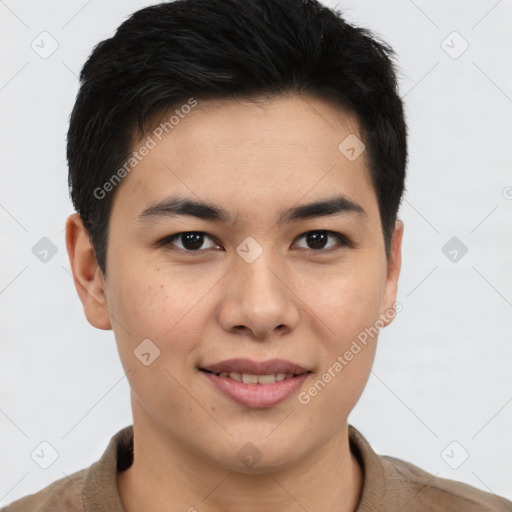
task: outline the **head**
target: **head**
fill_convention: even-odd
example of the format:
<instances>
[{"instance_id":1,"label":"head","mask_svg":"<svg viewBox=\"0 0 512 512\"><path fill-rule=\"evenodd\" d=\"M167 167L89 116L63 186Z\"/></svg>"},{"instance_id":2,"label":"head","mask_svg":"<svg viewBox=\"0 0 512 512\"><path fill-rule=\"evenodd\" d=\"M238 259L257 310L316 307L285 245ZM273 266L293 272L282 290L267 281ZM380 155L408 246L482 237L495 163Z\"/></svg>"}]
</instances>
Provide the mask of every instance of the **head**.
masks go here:
<instances>
[{"instance_id":1,"label":"head","mask_svg":"<svg viewBox=\"0 0 512 512\"><path fill-rule=\"evenodd\" d=\"M121 359L131 386L134 412L198 456L234 469L243 465L236 451L249 440L261 449L263 467L285 466L324 445L344 423L364 389L374 357L376 334L360 337L368 329L385 326L392 320L399 271L402 228L397 214L404 189L406 158L406 129L390 48L367 30L349 25L339 14L312 0L180 0L139 10L122 24L113 37L97 45L81 72L79 93L71 116L68 138L69 186L76 213L67 220L67 244L77 288L90 324L101 329L113 328ZM204 370L218 361L245 357L259 362L277 358L292 361L309 371L298 394L270 407L247 407L218 392ZM292 410L295 420L268 434ZM140 352L151 353L143 364ZM302 443L305 431L310 442Z\"/></svg>"}]
</instances>

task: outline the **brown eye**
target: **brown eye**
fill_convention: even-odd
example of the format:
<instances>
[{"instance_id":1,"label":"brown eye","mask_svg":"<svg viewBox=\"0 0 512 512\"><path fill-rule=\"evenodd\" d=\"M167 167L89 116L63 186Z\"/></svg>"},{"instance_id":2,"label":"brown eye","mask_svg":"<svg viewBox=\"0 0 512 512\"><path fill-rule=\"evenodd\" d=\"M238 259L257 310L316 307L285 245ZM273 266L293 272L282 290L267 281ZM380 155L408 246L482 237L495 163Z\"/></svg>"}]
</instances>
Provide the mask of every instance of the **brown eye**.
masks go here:
<instances>
[{"instance_id":1,"label":"brown eye","mask_svg":"<svg viewBox=\"0 0 512 512\"><path fill-rule=\"evenodd\" d=\"M344 235L330 231L322 230L318 230L316 231L310 231L300 236L299 239L304 238L306 242L307 246L302 248L310 249L317 251L324 249L331 249L337 246L346 246L351 245L349 241ZM332 243L329 245L327 245L329 238L333 239L337 239L338 243Z\"/></svg>"},{"instance_id":2,"label":"brown eye","mask_svg":"<svg viewBox=\"0 0 512 512\"><path fill-rule=\"evenodd\" d=\"M158 245L164 247L173 246L185 252L194 253L198 253L208 249L220 247L211 236L203 232L190 231L178 233L165 237L158 242ZM305 239L306 245L298 248L307 249L318 252L327 252L338 247L348 246L352 247L350 240L345 236L340 233L324 230L315 230L302 234L299 239Z\"/></svg>"},{"instance_id":3,"label":"brown eye","mask_svg":"<svg viewBox=\"0 0 512 512\"><path fill-rule=\"evenodd\" d=\"M191 252L198 252L209 248L218 247L218 245L214 243L210 236L203 232L184 232L166 237L158 243L162 246L173 245L184 251ZM204 247L205 240L209 239L213 242Z\"/></svg>"}]
</instances>

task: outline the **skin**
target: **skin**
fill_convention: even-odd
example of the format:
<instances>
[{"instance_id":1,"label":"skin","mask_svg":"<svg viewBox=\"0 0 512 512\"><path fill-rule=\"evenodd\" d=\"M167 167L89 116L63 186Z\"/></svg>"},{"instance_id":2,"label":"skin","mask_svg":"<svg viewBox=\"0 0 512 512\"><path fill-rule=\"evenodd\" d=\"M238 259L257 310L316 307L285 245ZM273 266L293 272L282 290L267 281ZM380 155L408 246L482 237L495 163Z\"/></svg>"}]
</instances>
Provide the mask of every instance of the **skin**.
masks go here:
<instances>
[{"instance_id":1,"label":"skin","mask_svg":"<svg viewBox=\"0 0 512 512\"><path fill-rule=\"evenodd\" d=\"M376 336L305 406L295 395L270 408L253 409L239 405L218 392L197 367L239 356L259 361L282 357L313 371L299 391L307 390L350 346L360 333L394 308L401 263L402 222L397 220L390 258L386 257L376 194L370 182L366 153L350 162L337 148L350 133L360 137L357 122L337 107L314 97L288 96L256 104L223 100L200 102L118 185L111 215L106 277L102 275L78 214L69 215L66 227L66 241L75 284L89 322L98 329L113 329L121 361L130 384L134 431L134 464L118 476L118 489L127 512L161 510L212 512L232 510L257 511L354 511L363 485L362 470L349 449L347 419L367 383L376 349ZM235 218L233 225L186 216L161 218L141 225L136 217L150 205L176 193L192 199L213 202L229 211ZM330 197L340 192L365 209L366 218L352 213L308 219L281 225L275 223L282 209ZM313 249L304 234L315 229L342 233L356 244L352 247L342 245L335 237L326 240L325 248ZM155 244L167 235L197 230L208 235L196 253L180 238L162 248ZM146 367L134 355L134 349L147 337L160 348L160 356ZM264 250L254 262L248 263L235 252L238 245L250 235ZM236 456L248 441L257 447L261 458L250 468Z\"/></svg>"}]
</instances>

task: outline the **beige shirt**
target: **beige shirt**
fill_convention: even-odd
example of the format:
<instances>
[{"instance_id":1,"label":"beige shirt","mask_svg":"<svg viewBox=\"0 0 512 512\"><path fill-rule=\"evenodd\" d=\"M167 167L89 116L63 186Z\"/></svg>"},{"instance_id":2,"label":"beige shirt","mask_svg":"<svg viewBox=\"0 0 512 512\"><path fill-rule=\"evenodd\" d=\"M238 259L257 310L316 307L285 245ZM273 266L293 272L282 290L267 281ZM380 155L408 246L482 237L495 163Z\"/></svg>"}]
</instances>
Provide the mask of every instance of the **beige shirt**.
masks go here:
<instances>
[{"instance_id":1,"label":"beige shirt","mask_svg":"<svg viewBox=\"0 0 512 512\"><path fill-rule=\"evenodd\" d=\"M363 436L353 426L349 426L350 447L363 469L364 479L362 494L356 512L499 512L512 511L512 502L493 494L482 491L463 483L436 477L405 461L387 456L377 455ZM112 437L102 457L88 468L83 469L56 481L40 491L17 500L1 509L0 512L125 512L121 502L116 480L116 472L124 470L133 463L133 425L122 429Z\"/></svg>"}]
</instances>

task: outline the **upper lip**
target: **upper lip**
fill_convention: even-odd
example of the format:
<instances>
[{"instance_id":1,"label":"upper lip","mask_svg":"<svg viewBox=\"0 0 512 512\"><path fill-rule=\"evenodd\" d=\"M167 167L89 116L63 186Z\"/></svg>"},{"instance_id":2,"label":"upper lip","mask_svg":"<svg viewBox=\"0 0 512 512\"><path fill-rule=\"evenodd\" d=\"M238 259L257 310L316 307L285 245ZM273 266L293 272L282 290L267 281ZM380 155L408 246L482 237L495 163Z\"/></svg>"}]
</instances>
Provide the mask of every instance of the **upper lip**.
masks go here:
<instances>
[{"instance_id":1,"label":"upper lip","mask_svg":"<svg viewBox=\"0 0 512 512\"><path fill-rule=\"evenodd\" d=\"M248 359L237 358L222 361L217 363L200 367L201 370L206 370L214 373L233 372L257 375L267 375L281 373L298 375L310 371L305 368L295 363L281 359L275 359L259 362Z\"/></svg>"}]
</instances>

